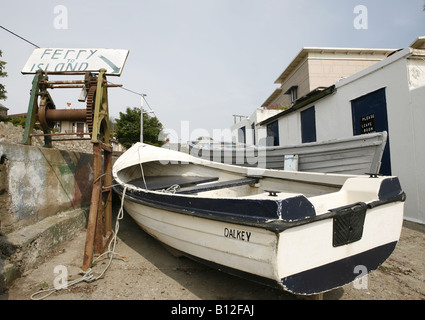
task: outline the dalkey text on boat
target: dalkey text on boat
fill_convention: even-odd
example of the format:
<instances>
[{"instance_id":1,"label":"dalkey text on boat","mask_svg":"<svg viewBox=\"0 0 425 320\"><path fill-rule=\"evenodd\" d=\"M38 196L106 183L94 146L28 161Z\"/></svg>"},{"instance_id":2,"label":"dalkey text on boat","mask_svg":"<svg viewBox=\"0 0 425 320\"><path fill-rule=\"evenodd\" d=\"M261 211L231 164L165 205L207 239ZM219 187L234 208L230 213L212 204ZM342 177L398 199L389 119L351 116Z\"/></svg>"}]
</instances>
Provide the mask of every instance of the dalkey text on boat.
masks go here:
<instances>
[{"instance_id":1,"label":"dalkey text on boat","mask_svg":"<svg viewBox=\"0 0 425 320\"><path fill-rule=\"evenodd\" d=\"M230 238L236 239L249 242L252 233L251 232L238 230L236 229L224 228L224 236Z\"/></svg>"}]
</instances>

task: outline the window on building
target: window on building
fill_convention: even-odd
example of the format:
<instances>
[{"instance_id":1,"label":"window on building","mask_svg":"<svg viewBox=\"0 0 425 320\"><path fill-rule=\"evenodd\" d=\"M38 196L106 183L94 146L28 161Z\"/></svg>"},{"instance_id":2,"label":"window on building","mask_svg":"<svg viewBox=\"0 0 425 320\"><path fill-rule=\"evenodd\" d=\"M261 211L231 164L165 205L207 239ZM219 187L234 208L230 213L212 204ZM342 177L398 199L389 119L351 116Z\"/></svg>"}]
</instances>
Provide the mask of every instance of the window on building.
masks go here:
<instances>
[{"instance_id":1,"label":"window on building","mask_svg":"<svg viewBox=\"0 0 425 320\"><path fill-rule=\"evenodd\" d=\"M77 123L77 128L76 132L79 133L84 133L85 131L85 123Z\"/></svg>"},{"instance_id":2,"label":"window on building","mask_svg":"<svg viewBox=\"0 0 425 320\"><path fill-rule=\"evenodd\" d=\"M246 142L246 128L245 126L238 129L238 142L243 143L245 144Z\"/></svg>"},{"instance_id":3,"label":"window on building","mask_svg":"<svg viewBox=\"0 0 425 320\"><path fill-rule=\"evenodd\" d=\"M289 95L289 99L291 104L294 104L295 102L298 98L298 86L292 86L292 87L288 89L285 93L285 94Z\"/></svg>"},{"instance_id":4,"label":"window on building","mask_svg":"<svg viewBox=\"0 0 425 320\"><path fill-rule=\"evenodd\" d=\"M253 138L252 144L255 145L256 143L256 138L255 127L255 123L252 123L251 127Z\"/></svg>"},{"instance_id":5,"label":"window on building","mask_svg":"<svg viewBox=\"0 0 425 320\"><path fill-rule=\"evenodd\" d=\"M62 123L63 122L60 121L56 122L54 128L60 132L61 134L62 130L61 132L62 128Z\"/></svg>"},{"instance_id":6,"label":"window on building","mask_svg":"<svg viewBox=\"0 0 425 320\"><path fill-rule=\"evenodd\" d=\"M75 133L80 133L82 134L88 132L86 123L82 122L75 122L77 123L72 123L72 132Z\"/></svg>"},{"instance_id":7,"label":"window on building","mask_svg":"<svg viewBox=\"0 0 425 320\"><path fill-rule=\"evenodd\" d=\"M315 111L315 107L313 106L301 112L301 127L302 143L315 142L316 140L316 130Z\"/></svg>"},{"instance_id":8,"label":"window on building","mask_svg":"<svg viewBox=\"0 0 425 320\"><path fill-rule=\"evenodd\" d=\"M267 146L279 146L279 134L278 121L275 121L267 125Z\"/></svg>"}]
</instances>

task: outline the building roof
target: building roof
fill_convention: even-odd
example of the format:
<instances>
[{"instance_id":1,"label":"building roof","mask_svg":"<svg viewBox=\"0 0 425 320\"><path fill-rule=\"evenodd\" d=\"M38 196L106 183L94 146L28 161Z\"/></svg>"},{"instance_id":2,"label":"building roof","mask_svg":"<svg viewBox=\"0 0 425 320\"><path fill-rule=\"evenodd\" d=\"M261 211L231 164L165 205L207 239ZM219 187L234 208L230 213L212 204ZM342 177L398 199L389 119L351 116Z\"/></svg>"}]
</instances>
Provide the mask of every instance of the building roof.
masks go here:
<instances>
[{"instance_id":1,"label":"building roof","mask_svg":"<svg viewBox=\"0 0 425 320\"><path fill-rule=\"evenodd\" d=\"M2 104L0 102L0 109L6 110L10 110Z\"/></svg>"},{"instance_id":2,"label":"building roof","mask_svg":"<svg viewBox=\"0 0 425 320\"><path fill-rule=\"evenodd\" d=\"M272 101L273 101L281 94L282 90L281 88L277 88L272 94L272 95L268 97L268 98L262 105L262 107L266 107L270 105Z\"/></svg>"},{"instance_id":3,"label":"building roof","mask_svg":"<svg viewBox=\"0 0 425 320\"><path fill-rule=\"evenodd\" d=\"M417 38L410 46L411 48L416 49L425 49L425 36L421 36Z\"/></svg>"},{"instance_id":4,"label":"building roof","mask_svg":"<svg viewBox=\"0 0 425 320\"><path fill-rule=\"evenodd\" d=\"M329 95L334 93L336 90L335 85L326 88L322 87L317 88L304 96L297 99L292 107L277 114L262 121L257 125L266 125L276 120L285 115L293 112L321 99Z\"/></svg>"},{"instance_id":5,"label":"building roof","mask_svg":"<svg viewBox=\"0 0 425 320\"><path fill-rule=\"evenodd\" d=\"M277 79L275 82L277 84L283 84L288 77L310 54L329 54L337 56L341 58L345 55L344 59L345 58L351 58L366 59L364 55L372 56L376 56L377 61L382 59L395 51L397 49L379 49L357 48L345 48L323 47L304 47L288 66Z\"/></svg>"}]
</instances>

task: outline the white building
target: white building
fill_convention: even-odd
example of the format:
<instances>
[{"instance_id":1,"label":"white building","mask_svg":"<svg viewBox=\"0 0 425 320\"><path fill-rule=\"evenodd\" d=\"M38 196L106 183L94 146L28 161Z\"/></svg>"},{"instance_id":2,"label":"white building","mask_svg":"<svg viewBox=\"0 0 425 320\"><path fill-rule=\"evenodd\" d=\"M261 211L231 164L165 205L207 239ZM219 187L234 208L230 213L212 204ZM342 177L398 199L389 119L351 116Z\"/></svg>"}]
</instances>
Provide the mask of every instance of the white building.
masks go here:
<instances>
[{"instance_id":1,"label":"white building","mask_svg":"<svg viewBox=\"0 0 425 320\"><path fill-rule=\"evenodd\" d=\"M419 37L410 47L396 51L383 60L377 62L363 70L341 80L326 88L318 88L296 100L289 109L256 124L256 128L273 128L278 136L279 145L294 144L315 141L322 141L339 138L345 138L364 133L387 130L389 137L380 173L398 176L407 197L405 205L405 219L425 224L425 147L425 125L425 37Z\"/></svg>"},{"instance_id":2,"label":"white building","mask_svg":"<svg viewBox=\"0 0 425 320\"><path fill-rule=\"evenodd\" d=\"M292 144L292 128L288 128L288 132L278 134L276 125L272 123L264 129L256 126L260 122L285 110L292 110L298 107L300 102L304 102L312 96L321 95L322 90L334 84L340 79L354 74L382 60L395 51L395 49L337 48L321 47L304 47L274 82L280 85L266 100L262 105L262 109L258 109L249 117L233 125L231 129L234 142L238 142L257 145L266 143L275 145ZM266 142L266 136L270 137Z\"/></svg>"},{"instance_id":3,"label":"white building","mask_svg":"<svg viewBox=\"0 0 425 320\"><path fill-rule=\"evenodd\" d=\"M232 133L232 141L242 143L249 145L259 145L261 141L264 141L267 136L266 131L262 128L257 126L257 124L282 112L278 109L256 109L251 115L234 124L231 129Z\"/></svg>"}]
</instances>

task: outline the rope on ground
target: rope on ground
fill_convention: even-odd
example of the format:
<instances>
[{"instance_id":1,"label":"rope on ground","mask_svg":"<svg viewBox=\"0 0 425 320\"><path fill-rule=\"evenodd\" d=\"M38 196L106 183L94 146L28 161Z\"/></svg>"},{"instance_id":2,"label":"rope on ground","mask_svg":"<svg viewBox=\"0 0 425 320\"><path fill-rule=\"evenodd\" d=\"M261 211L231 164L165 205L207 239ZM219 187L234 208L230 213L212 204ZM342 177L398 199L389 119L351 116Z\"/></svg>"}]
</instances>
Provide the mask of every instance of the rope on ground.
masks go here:
<instances>
[{"instance_id":1,"label":"rope on ground","mask_svg":"<svg viewBox=\"0 0 425 320\"><path fill-rule=\"evenodd\" d=\"M94 262L98 261L101 257L108 254L110 255L108 263L99 276L95 276L92 269L90 267L86 272L82 271L83 275L81 278L68 282L60 286L50 289L40 290L31 295L31 300L42 300L46 298L52 294L60 290L66 289L77 284L81 282L85 282L90 283L98 280L103 277L106 272L110 266L115 255L119 255L115 252L117 240L117 236L119 229L119 221L123 219L124 213L124 201L127 189L125 185L122 194L121 205L120 209L118 213L114 231L113 232L113 236L108 246L108 250L102 254L93 261ZM40 297L37 296L44 293L44 295Z\"/></svg>"}]
</instances>

